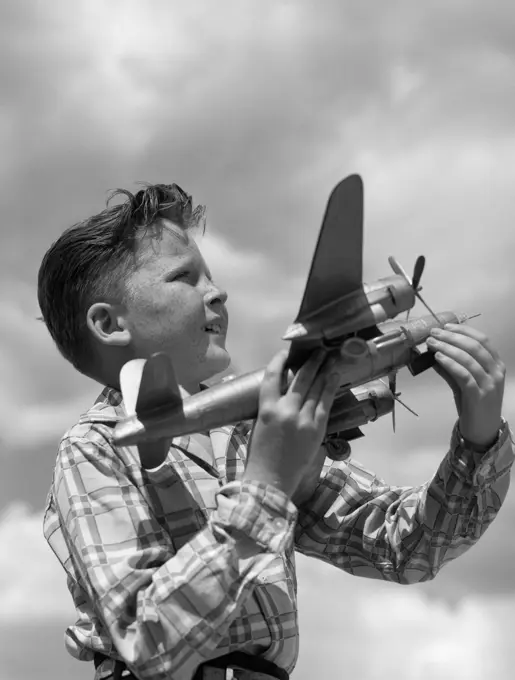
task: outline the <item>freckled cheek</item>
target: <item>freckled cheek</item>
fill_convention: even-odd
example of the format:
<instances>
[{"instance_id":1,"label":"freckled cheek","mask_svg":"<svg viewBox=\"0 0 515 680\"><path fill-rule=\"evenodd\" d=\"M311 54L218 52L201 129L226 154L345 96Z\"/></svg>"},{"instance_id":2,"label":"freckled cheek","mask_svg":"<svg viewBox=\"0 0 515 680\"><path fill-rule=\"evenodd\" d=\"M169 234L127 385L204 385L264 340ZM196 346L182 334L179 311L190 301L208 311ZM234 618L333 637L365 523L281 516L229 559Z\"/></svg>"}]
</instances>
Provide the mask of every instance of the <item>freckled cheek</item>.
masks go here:
<instances>
[{"instance_id":1,"label":"freckled cheek","mask_svg":"<svg viewBox=\"0 0 515 680\"><path fill-rule=\"evenodd\" d=\"M160 295L158 291L154 289L150 298L147 294L144 299L140 298L131 313L133 329L141 339L151 340L153 344L166 345L170 348L170 342L179 353L195 354L202 353L209 344L209 338L203 330L203 325L205 321L205 310L202 298L195 295L191 296L178 296Z\"/></svg>"},{"instance_id":2,"label":"freckled cheek","mask_svg":"<svg viewBox=\"0 0 515 680\"><path fill-rule=\"evenodd\" d=\"M209 338L203 329L203 317L196 314L184 313L184 310L179 308L168 312L166 317L164 313L157 316L155 320L155 326L156 332L164 338L172 342L175 347L183 353L192 354L202 353L209 344Z\"/></svg>"}]
</instances>

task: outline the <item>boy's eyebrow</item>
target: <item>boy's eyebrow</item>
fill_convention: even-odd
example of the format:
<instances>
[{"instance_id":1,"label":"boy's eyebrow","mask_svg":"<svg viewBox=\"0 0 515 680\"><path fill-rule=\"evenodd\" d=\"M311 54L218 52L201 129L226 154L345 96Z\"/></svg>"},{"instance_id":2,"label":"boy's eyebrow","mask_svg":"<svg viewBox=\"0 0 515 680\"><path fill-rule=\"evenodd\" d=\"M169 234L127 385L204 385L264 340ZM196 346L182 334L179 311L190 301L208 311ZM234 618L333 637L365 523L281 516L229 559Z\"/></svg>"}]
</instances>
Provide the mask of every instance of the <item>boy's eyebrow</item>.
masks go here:
<instances>
[{"instance_id":1,"label":"boy's eyebrow","mask_svg":"<svg viewBox=\"0 0 515 680\"><path fill-rule=\"evenodd\" d=\"M186 267L191 267L196 266L195 258L188 254L180 256L174 256L171 260L166 262L165 267L166 274L175 272Z\"/></svg>"},{"instance_id":2,"label":"boy's eyebrow","mask_svg":"<svg viewBox=\"0 0 515 680\"><path fill-rule=\"evenodd\" d=\"M189 244L189 236L187 232L166 218L163 218L162 223L163 228L175 237L185 245Z\"/></svg>"},{"instance_id":3,"label":"boy's eyebrow","mask_svg":"<svg viewBox=\"0 0 515 680\"><path fill-rule=\"evenodd\" d=\"M184 267L184 266L188 266L192 264L191 259L189 258L183 258L179 260L176 259L174 262L167 262L166 265L166 270L169 271L176 271Z\"/></svg>"}]
</instances>

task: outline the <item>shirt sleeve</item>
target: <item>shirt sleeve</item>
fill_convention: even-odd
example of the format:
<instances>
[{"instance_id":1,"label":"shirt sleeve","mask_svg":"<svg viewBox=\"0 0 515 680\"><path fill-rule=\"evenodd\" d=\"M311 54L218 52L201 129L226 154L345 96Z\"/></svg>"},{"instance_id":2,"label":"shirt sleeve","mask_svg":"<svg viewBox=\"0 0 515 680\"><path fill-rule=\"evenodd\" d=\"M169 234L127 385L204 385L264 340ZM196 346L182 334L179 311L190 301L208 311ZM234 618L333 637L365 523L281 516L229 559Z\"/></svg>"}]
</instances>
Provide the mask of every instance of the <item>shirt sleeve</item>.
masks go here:
<instances>
[{"instance_id":1,"label":"shirt sleeve","mask_svg":"<svg viewBox=\"0 0 515 680\"><path fill-rule=\"evenodd\" d=\"M295 548L304 554L317 557L354 575L410 584L432 579L444 564L457 557L474 545L495 518L507 494L514 457L513 435L504 422L498 440L488 452L481 454L466 449L456 424L453 430L450 449L432 480L416 488L389 486L354 461L332 463L327 459L320 481L312 497L299 508L299 517L295 533Z\"/></svg>"},{"instance_id":2,"label":"shirt sleeve","mask_svg":"<svg viewBox=\"0 0 515 680\"><path fill-rule=\"evenodd\" d=\"M252 591L256 578L274 557L291 543L297 510L282 492L270 486L252 482L232 482L221 489L217 497L217 505L205 527L176 552L173 547L173 535L157 521L131 473L108 445L100 446L87 438L69 438L62 441L54 482L55 503L71 558L97 614L107 629L118 655L140 680L190 679L197 666L216 655L215 650Z\"/></svg>"}]
</instances>

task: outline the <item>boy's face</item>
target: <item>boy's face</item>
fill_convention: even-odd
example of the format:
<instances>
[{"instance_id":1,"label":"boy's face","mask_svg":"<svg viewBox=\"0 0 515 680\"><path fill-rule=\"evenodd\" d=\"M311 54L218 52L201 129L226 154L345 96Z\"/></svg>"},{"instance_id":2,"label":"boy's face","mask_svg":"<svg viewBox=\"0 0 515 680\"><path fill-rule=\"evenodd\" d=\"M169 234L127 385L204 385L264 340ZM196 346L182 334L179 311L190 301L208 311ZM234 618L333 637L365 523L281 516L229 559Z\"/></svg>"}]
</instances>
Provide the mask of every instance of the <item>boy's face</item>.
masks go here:
<instances>
[{"instance_id":1,"label":"boy's face","mask_svg":"<svg viewBox=\"0 0 515 680\"><path fill-rule=\"evenodd\" d=\"M148 358L154 352L166 352L171 359L179 383L191 393L198 391L201 382L226 369L230 363L230 357L225 347L228 317L225 305L227 294L215 285L205 262L197 246L190 235L166 221L160 237L143 236L138 244L138 267L127 280L126 289L125 319L131 334L131 346L136 357Z\"/></svg>"}]
</instances>

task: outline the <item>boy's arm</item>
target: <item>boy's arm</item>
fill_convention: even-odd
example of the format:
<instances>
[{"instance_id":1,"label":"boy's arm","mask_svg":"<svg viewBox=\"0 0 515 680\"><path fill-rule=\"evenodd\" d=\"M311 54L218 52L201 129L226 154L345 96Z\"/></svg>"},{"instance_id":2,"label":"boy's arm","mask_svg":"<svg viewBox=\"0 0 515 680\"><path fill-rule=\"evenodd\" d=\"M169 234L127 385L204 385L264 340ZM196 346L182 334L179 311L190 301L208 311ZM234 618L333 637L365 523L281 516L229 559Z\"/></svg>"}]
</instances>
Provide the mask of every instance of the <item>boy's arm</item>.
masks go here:
<instances>
[{"instance_id":1,"label":"boy's arm","mask_svg":"<svg viewBox=\"0 0 515 680\"><path fill-rule=\"evenodd\" d=\"M300 368L284 395L281 390L288 352L281 352L269 364L261 387L259 414L253 431L251 449L243 480L225 485L217 494L217 507L202 530L176 551L173 542L185 537L185 519L179 515L176 527L158 521L145 499L144 486L159 483L160 469L147 470L142 480L140 466L125 464L113 451L109 437L92 428L82 436L63 439L54 479L53 496L67 549L99 619L104 622L118 654L140 680L190 679L199 664L217 655L215 651L251 593L258 574L291 544L298 509L290 500L305 469L310 468L325 434L331 404L340 381L332 361L319 351ZM64 553L54 512L46 513L45 535L54 551ZM244 622L241 644L252 634L250 622Z\"/></svg>"},{"instance_id":2,"label":"boy's arm","mask_svg":"<svg viewBox=\"0 0 515 680\"><path fill-rule=\"evenodd\" d=\"M106 441L102 444L89 438L63 439L54 484L56 507L71 557L97 614L106 627L118 653L138 678L157 680L173 677L179 680L190 678L199 664L214 656L214 652L251 592L256 578L276 553L282 551L291 539L297 510L283 493L269 486L252 482L228 484L219 491L217 506L206 527L176 552L170 534L160 525L132 477ZM45 535L52 546L52 526L45 526Z\"/></svg>"},{"instance_id":3,"label":"boy's arm","mask_svg":"<svg viewBox=\"0 0 515 680\"><path fill-rule=\"evenodd\" d=\"M295 534L295 547L304 554L318 557L355 575L411 584L433 578L442 566L474 545L496 516L507 494L510 479L509 475L515 456L513 436L504 422L497 441L486 453L477 453L467 448L456 425L453 431L450 450L431 481L417 488L391 487L353 461L331 464L327 461L317 488L309 500L299 507L299 517Z\"/></svg>"}]
</instances>

